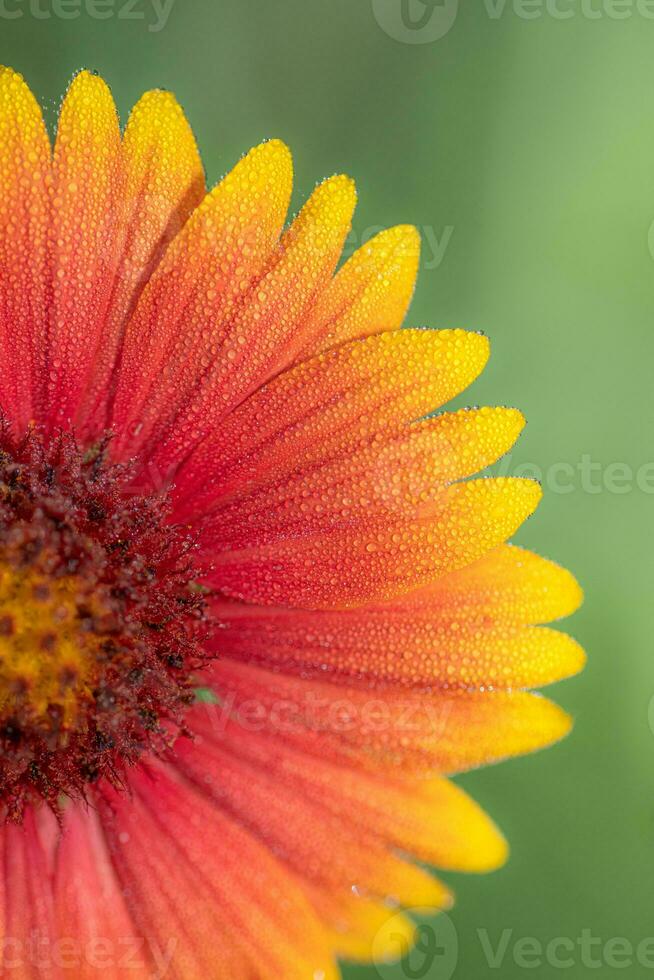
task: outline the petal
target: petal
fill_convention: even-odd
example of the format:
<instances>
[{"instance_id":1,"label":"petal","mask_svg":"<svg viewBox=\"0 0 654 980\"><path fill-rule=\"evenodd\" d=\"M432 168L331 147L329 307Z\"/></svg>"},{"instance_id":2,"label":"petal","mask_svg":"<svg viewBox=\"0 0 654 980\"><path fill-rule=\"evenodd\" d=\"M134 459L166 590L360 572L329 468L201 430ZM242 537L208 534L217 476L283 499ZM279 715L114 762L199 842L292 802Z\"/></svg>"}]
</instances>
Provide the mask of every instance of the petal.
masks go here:
<instances>
[{"instance_id":1,"label":"petal","mask_svg":"<svg viewBox=\"0 0 654 980\"><path fill-rule=\"evenodd\" d=\"M48 358L48 395L46 419L51 430L74 419L104 337L104 328L109 312L123 241L120 208L123 190L121 142L117 113L109 88L99 77L83 71L75 77L63 102L58 126L53 165L53 226L52 231L54 294Z\"/></svg>"},{"instance_id":2,"label":"petal","mask_svg":"<svg viewBox=\"0 0 654 980\"><path fill-rule=\"evenodd\" d=\"M427 511L414 520L364 518L326 526L322 534L315 531L281 538L265 545L247 544L240 550L215 554L209 580L222 594L250 602L300 606L310 608L341 607L345 608L379 600L387 600L430 583L446 573L470 564L511 536L536 507L542 494L539 486L532 481L508 478L474 480L444 488Z\"/></svg>"},{"instance_id":3,"label":"petal","mask_svg":"<svg viewBox=\"0 0 654 980\"><path fill-rule=\"evenodd\" d=\"M321 918L330 928L330 939L338 954L345 959L369 963L373 959L378 963L398 958L398 950L410 949L416 941L416 928L413 922L391 905L367 899L352 893L331 892L324 888L307 890L312 903Z\"/></svg>"},{"instance_id":4,"label":"petal","mask_svg":"<svg viewBox=\"0 0 654 980\"><path fill-rule=\"evenodd\" d=\"M369 691L281 674L227 661L213 663L210 673L224 708L216 711L217 724L222 724L221 710L258 732L267 734L321 758L377 770L382 766L407 777L410 773L426 775L451 774L532 751L555 742L568 733L572 724L565 712L539 695L501 692L468 693L462 692L432 693L390 689L371 698Z\"/></svg>"},{"instance_id":5,"label":"petal","mask_svg":"<svg viewBox=\"0 0 654 980\"><path fill-rule=\"evenodd\" d=\"M212 542L225 547L246 537L260 542L300 531L304 534L364 518L368 521L383 516L393 520L420 516L427 513L443 487L451 482L473 474L492 464L513 445L524 424L521 413L508 409L478 409L445 414L401 429L378 433L361 446L314 462L308 466L299 461L294 473L280 477L273 467L258 484L248 483L202 521L203 531Z\"/></svg>"},{"instance_id":6,"label":"petal","mask_svg":"<svg viewBox=\"0 0 654 980\"><path fill-rule=\"evenodd\" d=\"M249 152L206 198L171 245L147 285L127 327L113 415L118 435L115 451L130 454L161 434L198 387L221 350L229 325L254 281L262 275L284 223L291 191L292 167L289 151L280 141L269 141Z\"/></svg>"},{"instance_id":7,"label":"petal","mask_svg":"<svg viewBox=\"0 0 654 980\"><path fill-rule=\"evenodd\" d=\"M446 616L431 612L428 607L405 611L383 605L339 612L304 612L297 610L271 610L225 602L213 612L222 626L212 644L222 656L288 671L371 688L397 684L415 688L463 689L467 690L537 688L581 671L586 658L577 643L566 635L547 628L461 621L453 607Z\"/></svg>"},{"instance_id":8,"label":"petal","mask_svg":"<svg viewBox=\"0 0 654 980\"><path fill-rule=\"evenodd\" d=\"M582 590L572 574L557 564L514 545L504 545L489 553L478 561L440 580L433 585L410 594L393 604L394 609L401 609L412 616L418 611L426 611L445 616L455 614L458 619L473 623L499 624L504 623L516 624L543 623L569 616L580 606L583 598Z\"/></svg>"},{"instance_id":9,"label":"petal","mask_svg":"<svg viewBox=\"0 0 654 980\"><path fill-rule=\"evenodd\" d=\"M166 470L189 453L189 433L193 433L191 445L212 432L231 409L274 374L293 363L310 330L306 313L327 284L334 270L350 227L356 196L353 182L345 176L336 176L319 185L284 236L266 271L227 330L219 354L211 368L205 386L177 421L169 440L153 458Z\"/></svg>"},{"instance_id":10,"label":"petal","mask_svg":"<svg viewBox=\"0 0 654 980\"><path fill-rule=\"evenodd\" d=\"M413 294L417 275L420 251L420 235L413 226L401 225L382 231L355 252L320 297L309 318L305 333L311 338L305 349L306 355L357 338L396 329L401 326Z\"/></svg>"},{"instance_id":11,"label":"petal","mask_svg":"<svg viewBox=\"0 0 654 980\"><path fill-rule=\"evenodd\" d=\"M350 178L339 174L318 185L280 242L280 248L233 327L227 352L229 373L222 371L214 375L213 382L218 387L229 386L232 402L242 401L250 389L263 383L273 374L292 363L302 346L302 340L307 331L306 312L328 282L338 261L349 230L356 201L355 187ZM230 349L237 357L229 357Z\"/></svg>"},{"instance_id":12,"label":"petal","mask_svg":"<svg viewBox=\"0 0 654 980\"><path fill-rule=\"evenodd\" d=\"M478 561L442 577L431 585L408 593L389 602L366 606L360 613L366 616L378 613L382 618L394 615L405 617L427 617L436 625L457 621L469 628L544 623L570 616L581 605L583 593L579 584L571 573L554 562L510 543L494 549ZM300 614L294 610L269 610L227 602L216 604L215 615L229 624L237 623L247 629L247 619L252 616L261 621L261 628L266 629L266 617L271 617L270 624L279 629L287 629ZM333 619L343 625L350 620L350 614L322 612L312 617L314 628ZM307 618L297 622L309 622Z\"/></svg>"},{"instance_id":13,"label":"petal","mask_svg":"<svg viewBox=\"0 0 654 980\"><path fill-rule=\"evenodd\" d=\"M185 978L204 977L229 978L258 976L267 980L303 980L322 971L326 980L336 980L337 975L327 944L326 934L297 885L271 853L209 800L175 775L171 769L154 763L150 776L136 770L130 778L132 800L106 787L98 804L113 863L123 886L129 894L130 911L146 935L153 937L160 949L170 952L174 974Z\"/></svg>"},{"instance_id":14,"label":"petal","mask_svg":"<svg viewBox=\"0 0 654 980\"><path fill-rule=\"evenodd\" d=\"M370 772L318 758L232 720L224 725L216 724L216 707L193 710L188 721L196 736L193 744L178 742L177 750L183 765L212 777L206 779L215 795L225 794L222 759L229 754L228 772L240 763L249 789L252 781L259 781L258 796L271 793L277 798L265 807L264 822L269 820L271 808L279 808L281 799L287 800L287 807L294 811L293 796L297 797L300 808L310 803L324 838L321 848L328 863L328 874L333 875L333 865L343 861L340 822L373 852L381 845L408 854L441 868L464 871L487 871L504 863L507 845L493 823L466 794L449 781L441 778L418 780L404 777L385 768ZM301 866L301 873L308 878L315 876L316 861ZM371 893L370 878L357 879L358 890ZM355 877L356 859L347 858L351 876ZM296 845L287 844L294 831L289 831L286 846L293 852ZM282 822L276 832L283 838L286 833ZM325 887L334 887L338 882L322 880ZM297 845L301 851L307 847L305 840ZM447 905L443 894L441 906Z\"/></svg>"},{"instance_id":15,"label":"petal","mask_svg":"<svg viewBox=\"0 0 654 980\"><path fill-rule=\"evenodd\" d=\"M351 813L338 813L323 805L321 800L303 793L297 787L281 781L266 768L251 764L244 755L235 753L229 742L205 737L191 745L179 744L177 750L182 771L222 809L236 816L240 824L272 851L295 875L309 880L317 887L346 891L354 886L361 894L437 909L450 904L449 893L436 879L396 856L376 831L351 820Z\"/></svg>"},{"instance_id":16,"label":"petal","mask_svg":"<svg viewBox=\"0 0 654 980\"><path fill-rule=\"evenodd\" d=\"M100 974L108 980L123 980L129 963L129 976L139 980L153 976L159 950L149 950L147 937L139 935L129 914L119 882L114 871L97 815L92 809L74 803L66 809L62 834L57 853L54 893L59 935L73 942L64 963L78 980L95 980Z\"/></svg>"},{"instance_id":17,"label":"petal","mask_svg":"<svg viewBox=\"0 0 654 980\"><path fill-rule=\"evenodd\" d=\"M44 372L44 350L51 291L48 257L48 237L50 214L51 151L41 112L32 94L20 75L7 68L0 69L0 405L23 428L35 415L39 378Z\"/></svg>"},{"instance_id":18,"label":"petal","mask_svg":"<svg viewBox=\"0 0 654 980\"><path fill-rule=\"evenodd\" d=\"M190 214L201 202L205 194L204 174L195 139L181 108L172 93L156 90L144 94L132 111L124 134L122 151L125 179L121 216L124 233L123 248L106 325L87 394L79 413L78 432L96 437L108 425L107 398L111 375L119 352L127 317L170 242L180 231Z\"/></svg>"},{"instance_id":19,"label":"petal","mask_svg":"<svg viewBox=\"0 0 654 980\"><path fill-rule=\"evenodd\" d=\"M402 330L351 343L322 354L277 377L244 402L198 447L176 477L177 500L193 494L198 511L221 495L248 483L260 482L272 471L280 481L301 463L306 467L321 459L343 453L367 441L388 427L394 428L424 416L457 395L477 377L488 359L488 342L482 335L461 331Z\"/></svg>"},{"instance_id":20,"label":"petal","mask_svg":"<svg viewBox=\"0 0 654 980\"><path fill-rule=\"evenodd\" d=\"M8 974L17 980L58 980L62 974L55 956L50 953L57 937L49 858L40 835L48 816L42 815L38 818L30 808L21 827L8 822L0 828L0 856L2 872L0 876L0 934L2 938L3 963L8 969Z\"/></svg>"}]
</instances>

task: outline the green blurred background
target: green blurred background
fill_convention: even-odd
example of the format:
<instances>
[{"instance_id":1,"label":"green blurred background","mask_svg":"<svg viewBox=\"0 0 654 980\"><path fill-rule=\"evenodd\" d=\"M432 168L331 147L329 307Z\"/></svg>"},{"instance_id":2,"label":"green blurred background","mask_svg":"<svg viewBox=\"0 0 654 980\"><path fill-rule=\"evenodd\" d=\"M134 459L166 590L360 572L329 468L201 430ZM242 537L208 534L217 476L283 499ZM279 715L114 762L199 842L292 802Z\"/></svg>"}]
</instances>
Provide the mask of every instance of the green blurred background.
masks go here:
<instances>
[{"instance_id":1,"label":"green blurred background","mask_svg":"<svg viewBox=\"0 0 654 980\"><path fill-rule=\"evenodd\" d=\"M148 86L174 89L196 130L211 183L231 167L243 151L266 136L280 136L295 150L296 204L306 197L318 178L342 169L357 179L360 196L353 237L360 241L373 226L414 221L426 234L421 276L409 323L484 329L492 340L492 363L465 399L470 403L505 403L521 407L530 423L508 465L538 464L545 477L545 500L518 540L574 569L587 591L586 605L568 626L589 651L586 673L553 691L578 720L570 739L546 753L470 774L462 781L496 818L513 844L507 868L489 877L449 876L459 900L451 916L460 943L455 978L549 976L648 976L653 970L605 949L604 944L619 936L635 945L654 934L654 739L649 720L654 684L652 625L654 468L641 469L654 459L654 263L649 246L654 210L654 21L645 16L651 4L604 0L559 0L559 10L534 3L421 3L417 0L175 0L164 25L151 0L109 2L100 21L72 1L6 0L0 11L0 59L23 72L55 120L59 98L72 72L82 66L96 68L109 79L123 114ZM531 936L545 945L557 936L576 944L586 929L602 943L554 951L572 966L545 962L529 971L515 959L516 941ZM346 977L449 978L446 959L436 954L388 969L347 967ZM496 947L506 929L506 956L498 969L488 962L482 936ZM551 470L564 462L574 471Z\"/></svg>"}]
</instances>

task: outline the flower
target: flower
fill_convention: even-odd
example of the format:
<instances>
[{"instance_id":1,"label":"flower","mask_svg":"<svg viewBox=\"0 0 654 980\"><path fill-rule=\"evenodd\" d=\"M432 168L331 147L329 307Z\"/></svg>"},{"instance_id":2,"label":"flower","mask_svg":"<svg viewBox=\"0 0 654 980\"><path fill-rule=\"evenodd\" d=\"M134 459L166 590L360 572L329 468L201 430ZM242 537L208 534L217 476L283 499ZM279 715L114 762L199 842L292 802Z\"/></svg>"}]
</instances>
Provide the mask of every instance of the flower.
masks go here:
<instances>
[{"instance_id":1,"label":"flower","mask_svg":"<svg viewBox=\"0 0 654 980\"><path fill-rule=\"evenodd\" d=\"M418 234L404 225L376 235L336 271L356 204L353 183L341 175L320 183L286 232L292 173L289 151L277 140L255 147L208 195L194 139L174 96L157 90L142 96L122 136L110 92L100 77L78 73L63 101L53 154L38 105L20 76L5 69L0 76L0 768L0 917L6 970L27 978L149 976L314 979L337 976L336 957L384 956L413 931L396 907L446 908L449 890L410 858L448 869L483 872L503 862L506 844L492 823L447 776L546 745L568 732L568 716L531 690L578 671L584 656L572 639L539 625L574 611L581 593L569 572L505 542L536 507L541 490L528 479L469 479L508 451L524 423L518 411L490 408L430 415L474 380L488 359L487 339L463 330L401 329L418 266Z\"/></svg>"}]
</instances>

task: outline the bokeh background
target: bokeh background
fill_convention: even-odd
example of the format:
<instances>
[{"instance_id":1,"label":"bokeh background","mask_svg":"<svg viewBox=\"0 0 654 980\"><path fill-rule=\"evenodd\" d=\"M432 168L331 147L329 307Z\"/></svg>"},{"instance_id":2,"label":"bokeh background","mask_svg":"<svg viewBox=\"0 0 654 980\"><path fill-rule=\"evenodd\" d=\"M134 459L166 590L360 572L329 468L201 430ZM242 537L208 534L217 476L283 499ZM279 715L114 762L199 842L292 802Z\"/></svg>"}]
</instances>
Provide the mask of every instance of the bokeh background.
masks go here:
<instances>
[{"instance_id":1,"label":"bokeh background","mask_svg":"<svg viewBox=\"0 0 654 980\"><path fill-rule=\"evenodd\" d=\"M95 67L108 77L123 114L148 86L174 89L198 133L210 181L218 179L247 148L268 136L280 136L295 150L297 206L320 177L342 169L357 179L360 197L352 241L360 242L378 226L410 221L420 226L425 239L421 273L409 323L484 329L492 341L492 363L464 401L519 406L530 422L503 472L542 472L546 498L518 540L574 569L587 591L586 605L568 626L589 652L586 674L557 687L555 697L576 715L576 730L568 740L548 752L468 775L462 781L495 817L512 842L512 861L490 877L449 876L459 900L444 931L425 932L427 954L391 968L345 967L346 978L450 978L453 925L459 943L455 979L585 976L647 976L654 971L610 942L623 936L635 946L654 934L654 676L653 637L654 385L654 27L652 4L639 0L564 0L543 2L419 0L172 0L105 3L100 20L83 0L5 0L0 6L0 59L24 73L55 120L60 95L75 68ZM528 936L546 945L560 937L575 949L555 948L567 969L551 960L527 971L514 944ZM483 939L494 948L503 941L506 955L494 969ZM433 935L449 953L428 952Z\"/></svg>"}]
</instances>

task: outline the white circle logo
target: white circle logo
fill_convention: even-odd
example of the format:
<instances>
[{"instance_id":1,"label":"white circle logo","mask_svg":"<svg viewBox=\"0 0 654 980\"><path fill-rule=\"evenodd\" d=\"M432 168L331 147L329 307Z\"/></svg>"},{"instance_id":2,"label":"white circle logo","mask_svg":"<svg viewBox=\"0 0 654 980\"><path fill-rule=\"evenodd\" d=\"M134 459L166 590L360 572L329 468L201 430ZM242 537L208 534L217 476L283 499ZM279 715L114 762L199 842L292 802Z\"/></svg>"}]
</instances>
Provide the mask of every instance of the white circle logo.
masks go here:
<instances>
[{"instance_id":1,"label":"white circle logo","mask_svg":"<svg viewBox=\"0 0 654 980\"><path fill-rule=\"evenodd\" d=\"M392 980L401 977L407 980L450 980L454 973L458 960L458 935L450 916L442 913L432 920L417 924L412 946L407 937L405 913L399 913L387 923L374 940L372 949L373 961L380 980Z\"/></svg>"},{"instance_id":2,"label":"white circle logo","mask_svg":"<svg viewBox=\"0 0 654 980\"><path fill-rule=\"evenodd\" d=\"M433 43L446 35L454 25L458 12L459 0L372 0L373 13L379 25L391 38L406 44L420 44Z\"/></svg>"}]
</instances>

